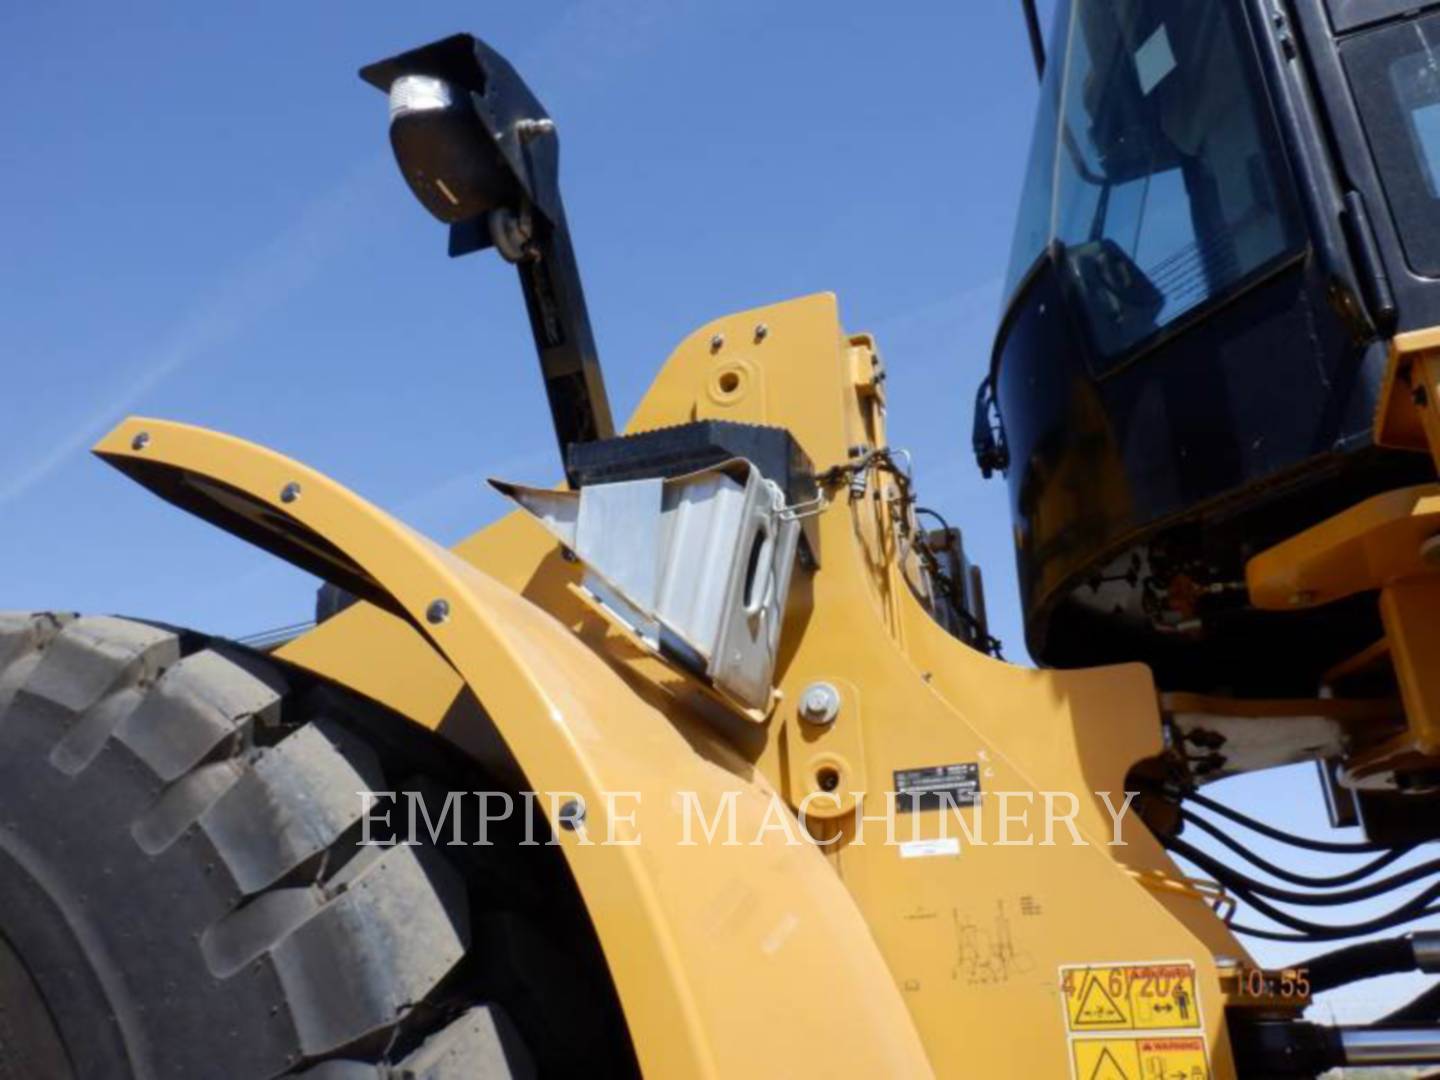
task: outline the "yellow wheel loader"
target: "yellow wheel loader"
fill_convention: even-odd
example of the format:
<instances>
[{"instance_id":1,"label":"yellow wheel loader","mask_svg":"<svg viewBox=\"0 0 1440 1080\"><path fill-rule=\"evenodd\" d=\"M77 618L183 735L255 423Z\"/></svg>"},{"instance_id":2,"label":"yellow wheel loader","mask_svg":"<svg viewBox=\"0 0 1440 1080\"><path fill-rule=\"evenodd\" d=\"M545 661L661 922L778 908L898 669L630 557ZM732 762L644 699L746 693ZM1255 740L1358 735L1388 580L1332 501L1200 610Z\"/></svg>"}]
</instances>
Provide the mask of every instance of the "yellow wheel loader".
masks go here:
<instances>
[{"instance_id":1,"label":"yellow wheel loader","mask_svg":"<svg viewBox=\"0 0 1440 1080\"><path fill-rule=\"evenodd\" d=\"M1331 1025L1304 1013L1316 993L1392 972L1440 972L1440 934L1414 925L1440 908L1440 864L1411 854L1440 833L1440 6L1411 0L1060 0L1048 39L1030 3L1022 6L1041 80L1032 154L989 374L976 393L976 461L1008 481L1031 669L1002 661L959 531L920 507L907 457L887 440L884 366L874 339L845 329L829 294L718 318L678 344L621 433L611 418L558 184L558 128L517 72L479 39L457 34L362 69L389 101L389 135L404 179L461 256L491 248L517 268L564 469L555 487L494 480L516 512L446 550L299 461L234 437L156 418L127 418L93 448L102 460L166 500L322 578L314 628L259 649L152 622L54 613L0 615L0 1074L9 1077L847 1077L990 1077L1155 1080L1315 1075L1338 1065L1440 1064L1440 994L1431 989L1372 1026ZM1295 836L1205 793L1215 779L1310 762L1336 836ZM1246 950L1256 937L1309 945L1308 962L1270 970ZM1343 873L1315 873L1311 851L1351 857ZM1330 910L1364 901L1361 920Z\"/></svg>"}]
</instances>

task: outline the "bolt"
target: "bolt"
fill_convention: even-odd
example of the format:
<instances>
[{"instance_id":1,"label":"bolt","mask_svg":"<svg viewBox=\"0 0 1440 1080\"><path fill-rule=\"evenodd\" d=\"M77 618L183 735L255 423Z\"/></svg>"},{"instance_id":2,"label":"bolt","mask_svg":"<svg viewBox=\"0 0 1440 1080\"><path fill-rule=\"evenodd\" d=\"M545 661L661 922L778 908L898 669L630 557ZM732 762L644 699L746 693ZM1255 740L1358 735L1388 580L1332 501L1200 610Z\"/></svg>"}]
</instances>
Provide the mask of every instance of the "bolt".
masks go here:
<instances>
[{"instance_id":1,"label":"bolt","mask_svg":"<svg viewBox=\"0 0 1440 1080\"><path fill-rule=\"evenodd\" d=\"M1440 570L1440 534L1436 534L1423 541L1420 547L1420 556L1423 563L1430 569Z\"/></svg>"},{"instance_id":2,"label":"bolt","mask_svg":"<svg viewBox=\"0 0 1440 1080\"><path fill-rule=\"evenodd\" d=\"M301 491L301 486L296 482L291 481L285 485L280 494L280 500L287 504L295 502L299 498Z\"/></svg>"},{"instance_id":3,"label":"bolt","mask_svg":"<svg viewBox=\"0 0 1440 1080\"><path fill-rule=\"evenodd\" d=\"M556 126L553 120L548 118L541 119L524 119L517 121L515 128L517 135L524 141L530 141L541 136L553 134L556 130Z\"/></svg>"},{"instance_id":4,"label":"bolt","mask_svg":"<svg viewBox=\"0 0 1440 1080\"><path fill-rule=\"evenodd\" d=\"M568 547L561 545L560 550L562 560L568 563L577 563L580 561L575 552Z\"/></svg>"},{"instance_id":5,"label":"bolt","mask_svg":"<svg viewBox=\"0 0 1440 1080\"><path fill-rule=\"evenodd\" d=\"M147 447L150 441L150 436L148 432L142 431L135 435L131 443L132 450L137 452L142 451Z\"/></svg>"},{"instance_id":6,"label":"bolt","mask_svg":"<svg viewBox=\"0 0 1440 1080\"><path fill-rule=\"evenodd\" d=\"M834 686L827 682L815 682L806 687L800 698L799 709L801 717L808 722L819 725L828 725L834 722L838 714L840 706L840 695Z\"/></svg>"},{"instance_id":7,"label":"bolt","mask_svg":"<svg viewBox=\"0 0 1440 1080\"><path fill-rule=\"evenodd\" d=\"M763 323L758 323L754 329L754 339L756 343L762 342L768 336L769 330L768 326Z\"/></svg>"},{"instance_id":8,"label":"bolt","mask_svg":"<svg viewBox=\"0 0 1440 1080\"><path fill-rule=\"evenodd\" d=\"M584 802L578 799L572 799L565 802L560 808L558 818L561 828L567 831L576 831L583 826L586 816L586 808Z\"/></svg>"},{"instance_id":9,"label":"bolt","mask_svg":"<svg viewBox=\"0 0 1440 1080\"><path fill-rule=\"evenodd\" d=\"M450 607L447 601L441 597L431 602L427 608L426 613L427 621L433 625L438 625L447 621L450 613Z\"/></svg>"},{"instance_id":10,"label":"bolt","mask_svg":"<svg viewBox=\"0 0 1440 1080\"><path fill-rule=\"evenodd\" d=\"M717 352L723 347L725 340L724 335L720 333L715 333L710 340L710 348L712 353Z\"/></svg>"}]
</instances>

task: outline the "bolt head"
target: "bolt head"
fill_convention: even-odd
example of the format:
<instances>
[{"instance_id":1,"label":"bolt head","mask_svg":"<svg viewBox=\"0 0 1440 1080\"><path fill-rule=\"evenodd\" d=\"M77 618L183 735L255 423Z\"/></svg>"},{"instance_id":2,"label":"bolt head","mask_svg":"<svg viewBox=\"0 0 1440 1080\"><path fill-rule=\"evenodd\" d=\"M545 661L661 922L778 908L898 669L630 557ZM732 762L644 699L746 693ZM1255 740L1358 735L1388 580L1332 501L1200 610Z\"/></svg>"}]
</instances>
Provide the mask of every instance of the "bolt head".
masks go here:
<instances>
[{"instance_id":1,"label":"bolt head","mask_svg":"<svg viewBox=\"0 0 1440 1080\"><path fill-rule=\"evenodd\" d=\"M768 326L764 323L758 323L754 329L754 340L758 343L764 340L768 336L769 330Z\"/></svg>"},{"instance_id":2,"label":"bolt head","mask_svg":"<svg viewBox=\"0 0 1440 1080\"><path fill-rule=\"evenodd\" d=\"M142 451L148 446L151 437L148 432L142 431L135 435L131 442L131 449L137 452Z\"/></svg>"},{"instance_id":3,"label":"bolt head","mask_svg":"<svg viewBox=\"0 0 1440 1080\"><path fill-rule=\"evenodd\" d=\"M562 804L559 811L558 820L560 827L566 831L576 831L583 826L586 816L586 808L583 800L571 799Z\"/></svg>"},{"instance_id":4,"label":"bolt head","mask_svg":"<svg viewBox=\"0 0 1440 1080\"><path fill-rule=\"evenodd\" d=\"M286 484L283 488L280 494L280 501L287 504L295 502L299 497L301 493L301 487L299 483L293 481Z\"/></svg>"},{"instance_id":5,"label":"bolt head","mask_svg":"<svg viewBox=\"0 0 1440 1080\"><path fill-rule=\"evenodd\" d=\"M438 625L447 621L450 613L450 606L444 598L437 598L430 603L426 611L426 620L433 625Z\"/></svg>"},{"instance_id":6,"label":"bolt head","mask_svg":"<svg viewBox=\"0 0 1440 1080\"><path fill-rule=\"evenodd\" d=\"M718 352L723 346L725 342L724 334L719 333L715 333L710 340L710 348L712 352Z\"/></svg>"},{"instance_id":7,"label":"bolt head","mask_svg":"<svg viewBox=\"0 0 1440 1080\"><path fill-rule=\"evenodd\" d=\"M1420 544L1420 556L1423 563L1430 569L1440 570L1440 534L1435 534Z\"/></svg>"},{"instance_id":8,"label":"bolt head","mask_svg":"<svg viewBox=\"0 0 1440 1080\"><path fill-rule=\"evenodd\" d=\"M802 718L811 723L825 725L833 723L838 714L840 706L840 695L834 686L826 682L816 682L807 686L800 696L799 709Z\"/></svg>"}]
</instances>

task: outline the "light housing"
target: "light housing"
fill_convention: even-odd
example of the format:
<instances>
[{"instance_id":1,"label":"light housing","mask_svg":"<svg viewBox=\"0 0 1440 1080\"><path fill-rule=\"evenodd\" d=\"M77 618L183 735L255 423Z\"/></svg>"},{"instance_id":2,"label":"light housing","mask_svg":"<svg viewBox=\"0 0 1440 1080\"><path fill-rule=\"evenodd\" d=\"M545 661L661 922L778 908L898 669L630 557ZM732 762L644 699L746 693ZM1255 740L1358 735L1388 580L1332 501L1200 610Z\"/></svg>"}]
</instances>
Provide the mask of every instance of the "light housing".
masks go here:
<instances>
[{"instance_id":1,"label":"light housing","mask_svg":"<svg viewBox=\"0 0 1440 1080\"><path fill-rule=\"evenodd\" d=\"M470 220L495 209L517 204L520 193L512 172L502 161L492 139L480 124L467 90L439 77L411 73L398 76L389 87L390 140L400 170L413 193L431 214L448 225Z\"/></svg>"}]
</instances>

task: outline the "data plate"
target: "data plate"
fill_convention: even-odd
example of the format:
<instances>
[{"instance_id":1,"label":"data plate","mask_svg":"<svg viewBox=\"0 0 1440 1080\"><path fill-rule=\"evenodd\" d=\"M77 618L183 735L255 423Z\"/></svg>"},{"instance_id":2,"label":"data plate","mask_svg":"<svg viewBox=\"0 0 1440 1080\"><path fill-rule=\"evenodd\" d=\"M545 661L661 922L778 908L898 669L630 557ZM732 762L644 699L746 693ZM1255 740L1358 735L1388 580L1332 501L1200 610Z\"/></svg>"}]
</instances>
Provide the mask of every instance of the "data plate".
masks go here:
<instances>
[{"instance_id":1,"label":"data plate","mask_svg":"<svg viewBox=\"0 0 1440 1080\"><path fill-rule=\"evenodd\" d=\"M904 811L942 809L948 806L973 806L980 798L979 763L970 762L893 771L897 810Z\"/></svg>"}]
</instances>

